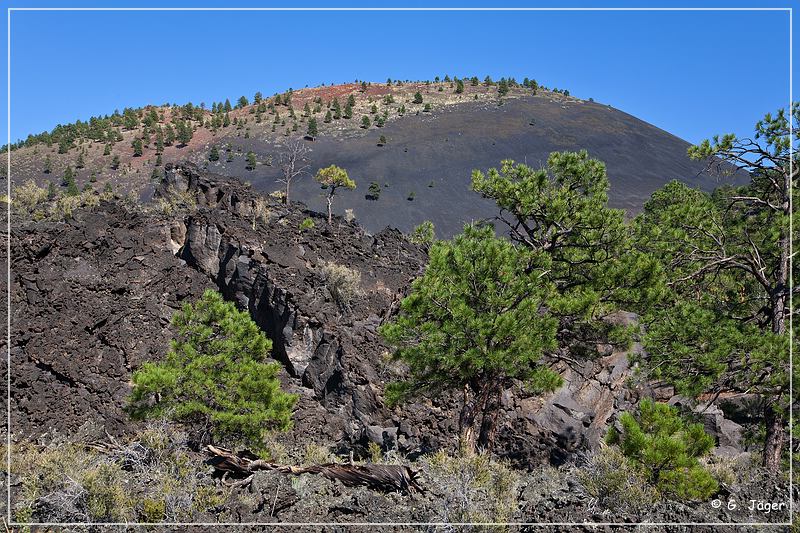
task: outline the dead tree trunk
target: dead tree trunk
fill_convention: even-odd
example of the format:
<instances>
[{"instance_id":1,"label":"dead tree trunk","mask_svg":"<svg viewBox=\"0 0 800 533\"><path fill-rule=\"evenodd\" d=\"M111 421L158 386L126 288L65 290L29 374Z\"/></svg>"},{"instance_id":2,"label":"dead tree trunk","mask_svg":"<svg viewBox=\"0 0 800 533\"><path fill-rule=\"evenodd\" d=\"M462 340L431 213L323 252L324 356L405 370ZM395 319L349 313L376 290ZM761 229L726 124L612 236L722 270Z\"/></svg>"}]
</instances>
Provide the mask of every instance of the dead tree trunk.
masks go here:
<instances>
[{"instance_id":1,"label":"dead tree trunk","mask_svg":"<svg viewBox=\"0 0 800 533\"><path fill-rule=\"evenodd\" d=\"M400 465L364 464L341 464L331 463L300 467L275 464L258 459L247 451L236 453L226 449L208 445L207 449L210 455L206 462L226 477L230 476L241 480L235 483L240 486L249 483L255 473L260 470L271 470L290 475L299 475L305 473L318 474L328 479L337 480L348 486L366 486L375 490L410 493L424 490L417 482L418 473L409 467Z\"/></svg>"}]
</instances>

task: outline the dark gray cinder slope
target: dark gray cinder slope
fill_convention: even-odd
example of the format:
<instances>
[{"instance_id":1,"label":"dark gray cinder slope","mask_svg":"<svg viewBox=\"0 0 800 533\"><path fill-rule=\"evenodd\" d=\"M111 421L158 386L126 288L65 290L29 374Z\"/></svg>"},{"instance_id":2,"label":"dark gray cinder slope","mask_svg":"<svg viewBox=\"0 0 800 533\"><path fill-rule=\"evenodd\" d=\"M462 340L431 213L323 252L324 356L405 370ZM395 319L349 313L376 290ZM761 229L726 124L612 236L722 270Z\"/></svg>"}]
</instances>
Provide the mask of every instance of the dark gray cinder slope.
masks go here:
<instances>
[{"instance_id":1,"label":"dark gray cinder slope","mask_svg":"<svg viewBox=\"0 0 800 533\"><path fill-rule=\"evenodd\" d=\"M638 212L651 193L674 178L709 191L720 184L719 180L702 173L705 164L689 160L686 153L689 143L626 113L602 104L582 101L560 102L539 95L507 100L501 107L494 103L474 102L446 107L393 121L383 128L372 128L360 134L341 138L323 136L310 143L313 170L333 163L346 168L359 185L355 191L341 191L334 207L338 214L351 207L362 225L374 233L388 225L406 232L424 220L433 221L441 238L460 232L463 224L471 220L495 216L497 211L493 203L482 199L469 189L471 170L498 167L501 160L508 158L536 167L544 165L551 151L587 149L590 155L606 163L611 184L610 201L612 206L627 209L631 215ZM244 171L242 157L233 164L222 164L222 173L241 176L262 191L279 189L275 179L279 173L277 166L260 166L253 172ZM306 175L294 188L293 198L321 211L325 209L324 191ZM237 139L238 143L261 154L277 154L281 150L255 139ZM370 181L379 182L383 188L378 201L365 198ZM380 148L377 143L382 134L389 142ZM407 199L411 192L416 193L412 202Z\"/></svg>"}]
</instances>

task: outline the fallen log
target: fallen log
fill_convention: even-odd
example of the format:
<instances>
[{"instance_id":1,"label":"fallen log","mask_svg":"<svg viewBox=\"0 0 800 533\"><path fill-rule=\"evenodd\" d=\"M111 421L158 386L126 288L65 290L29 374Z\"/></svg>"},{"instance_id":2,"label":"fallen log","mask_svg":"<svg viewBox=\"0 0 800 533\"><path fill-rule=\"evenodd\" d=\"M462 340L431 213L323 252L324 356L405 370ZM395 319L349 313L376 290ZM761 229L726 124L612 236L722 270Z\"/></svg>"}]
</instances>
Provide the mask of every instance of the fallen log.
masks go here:
<instances>
[{"instance_id":1,"label":"fallen log","mask_svg":"<svg viewBox=\"0 0 800 533\"><path fill-rule=\"evenodd\" d=\"M258 470L273 470L284 474L297 475L307 473L320 475L331 480L337 480L348 486L366 486L371 489L389 492L399 491L404 493L421 492L422 488L417 482L418 472L407 466L399 465L369 464L346 464L328 463L301 467L286 465L280 465L259 459L248 451L236 452L211 445L207 445L210 456L205 462L223 474L223 481L230 477L239 479L233 485L240 486L247 485Z\"/></svg>"}]
</instances>

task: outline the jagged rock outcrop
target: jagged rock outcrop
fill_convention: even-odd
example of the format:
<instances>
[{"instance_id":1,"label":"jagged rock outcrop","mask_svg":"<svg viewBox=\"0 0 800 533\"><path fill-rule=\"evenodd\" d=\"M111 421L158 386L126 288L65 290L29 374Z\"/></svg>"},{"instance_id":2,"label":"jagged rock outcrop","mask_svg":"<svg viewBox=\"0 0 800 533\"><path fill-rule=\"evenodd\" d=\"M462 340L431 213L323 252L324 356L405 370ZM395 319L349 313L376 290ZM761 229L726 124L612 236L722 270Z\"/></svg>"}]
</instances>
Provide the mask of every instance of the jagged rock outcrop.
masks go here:
<instances>
[{"instance_id":1,"label":"jagged rock outcrop","mask_svg":"<svg viewBox=\"0 0 800 533\"><path fill-rule=\"evenodd\" d=\"M11 237L11 358L12 434L33 436L42 434L53 428L65 431L73 430L88 420L94 420L114 433L121 433L131 423L123 409L128 394L131 371L145 361L160 358L171 336L169 325L172 314L185 302L193 300L212 284L201 274L182 265L169 248L168 223L163 219L132 210L116 203L103 203L94 209L78 211L65 223L14 224Z\"/></svg>"},{"instance_id":2,"label":"jagged rock outcrop","mask_svg":"<svg viewBox=\"0 0 800 533\"><path fill-rule=\"evenodd\" d=\"M21 223L12 232L12 403L14 433L37 436L52 427L69 432L90 418L116 434L132 427L124 410L132 373L143 361L161 358L172 334L168 325L174 311L212 286L249 313L273 341L273 356L284 364L283 385L299 396L292 432L283 438L301 447L311 441L358 454L370 441L413 457L444 447L455 449L457 430L457 398L446 394L389 409L383 401L383 386L403 371L387 360L388 351L376 329L394 314L411 281L424 269L426 255L396 230L387 229L373 236L337 216L330 227L324 217L295 204L286 206L258 194L237 180L199 171L191 163L168 168L156 194L163 200L193 198L196 206L164 213L113 202L78 211L66 223ZM520 385L503 393L496 452L527 468L546 461L560 464L597 445L620 410L629 409L643 395L674 396L672 391L649 384L632 388L629 352L606 349L598 359L585 362L563 360L557 364L565 379L564 387L545 397L530 396ZM337 301L322 271L333 262L360 273L359 289L350 302ZM720 444L736 450L738 426L717 412L706 414L706 424L720 436ZM300 229L306 217L316 222L313 228Z\"/></svg>"},{"instance_id":3,"label":"jagged rock outcrop","mask_svg":"<svg viewBox=\"0 0 800 533\"><path fill-rule=\"evenodd\" d=\"M393 229L370 237L357 226L337 218L330 229L322 216L273 203L267 224L252 223L251 215L258 196L247 187L228 178L202 172L189 163L168 169L157 195L168 196L175 190L195 196L202 209L186 218L185 240L177 255L213 279L225 296L246 309L274 341L274 353L327 411L326 421L336 430L322 429L333 442L345 436L350 443L371 441L413 456L445 446L454 447L457 433L456 399L446 395L432 400L426 399L391 410L382 405L382 386L394 376L384 360L387 350L376 334L376 328L393 314L409 283L423 268L425 256ZM625 386L630 373L627 352L610 350L601 358L583 363L557 364L565 379L564 386L548 397L533 397L520 386L506 391L502 398L501 431L497 451L521 465L566 461L577 451L596 446L607 431L608 425L617 411L630 408L638 393ZM325 261L343 264L362 274L362 292L346 312L337 307L318 273ZM317 217L313 231L299 231L299 225L306 216ZM630 323L636 317L622 314L621 319Z\"/></svg>"}]
</instances>

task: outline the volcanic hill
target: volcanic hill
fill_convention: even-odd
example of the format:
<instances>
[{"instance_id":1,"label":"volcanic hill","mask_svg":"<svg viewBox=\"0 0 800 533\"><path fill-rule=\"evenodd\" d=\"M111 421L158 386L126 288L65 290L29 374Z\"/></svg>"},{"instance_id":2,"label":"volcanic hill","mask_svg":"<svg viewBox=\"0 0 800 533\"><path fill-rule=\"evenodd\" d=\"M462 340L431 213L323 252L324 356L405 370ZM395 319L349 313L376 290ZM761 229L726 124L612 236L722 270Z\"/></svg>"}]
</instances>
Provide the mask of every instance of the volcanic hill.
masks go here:
<instances>
[{"instance_id":1,"label":"volcanic hill","mask_svg":"<svg viewBox=\"0 0 800 533\"><path fill-rule=\"evenodd\" d=\"M690 143L610 106L568 96L568 92L511 83L507 94L501 97L496 84L465 82L463 92L457 94L454 82L358 83L301 89L237 105L189 106L168 105L129 111L134 123L124 123L125 113L104 118L112 124L114 140L108 142L108 132L92 134L92 120L85 124L61 147L56 135L45 135L45 142L28 141L11 152L14 185L33 178L40 186L49 181L65 187L64 172L71 166L77 187L99 190L110 185L117 192L133 193L148 201L166 163L188 160L209 171L248 180L256 190L267 192L282 190L280 159L290 142L301 138L308 149L308 171L293 184L291 200L302 202L317 212L325 209L324 190L311 178L318 168L332 164L344 167L357 184L356 190L341 192L333 208L339 215L350 209L360 224L373 234L388 226L407 232L426 219L434 222L439 238L457 234L465 222L496 216L495 206L468 189L472 170L498 167L504 158L539 167L551 151L584 149L607 165L611 185L610 204L635 214L652 192L674 178L709 191L721 183L703 173L704 163L691 161L685 153ZM191 140L159 143L158 136L182 120L192 128ZM367 192L372 181L381 187L378 197ZM312 119L316 121L318 135L307 136ZM142 155L134 155L136 139L142 139ZM214 161L209 156L215 146L220 157ZM248 165L248 153L255 155L255 166Z\"/></svg>"}]
</instances>

